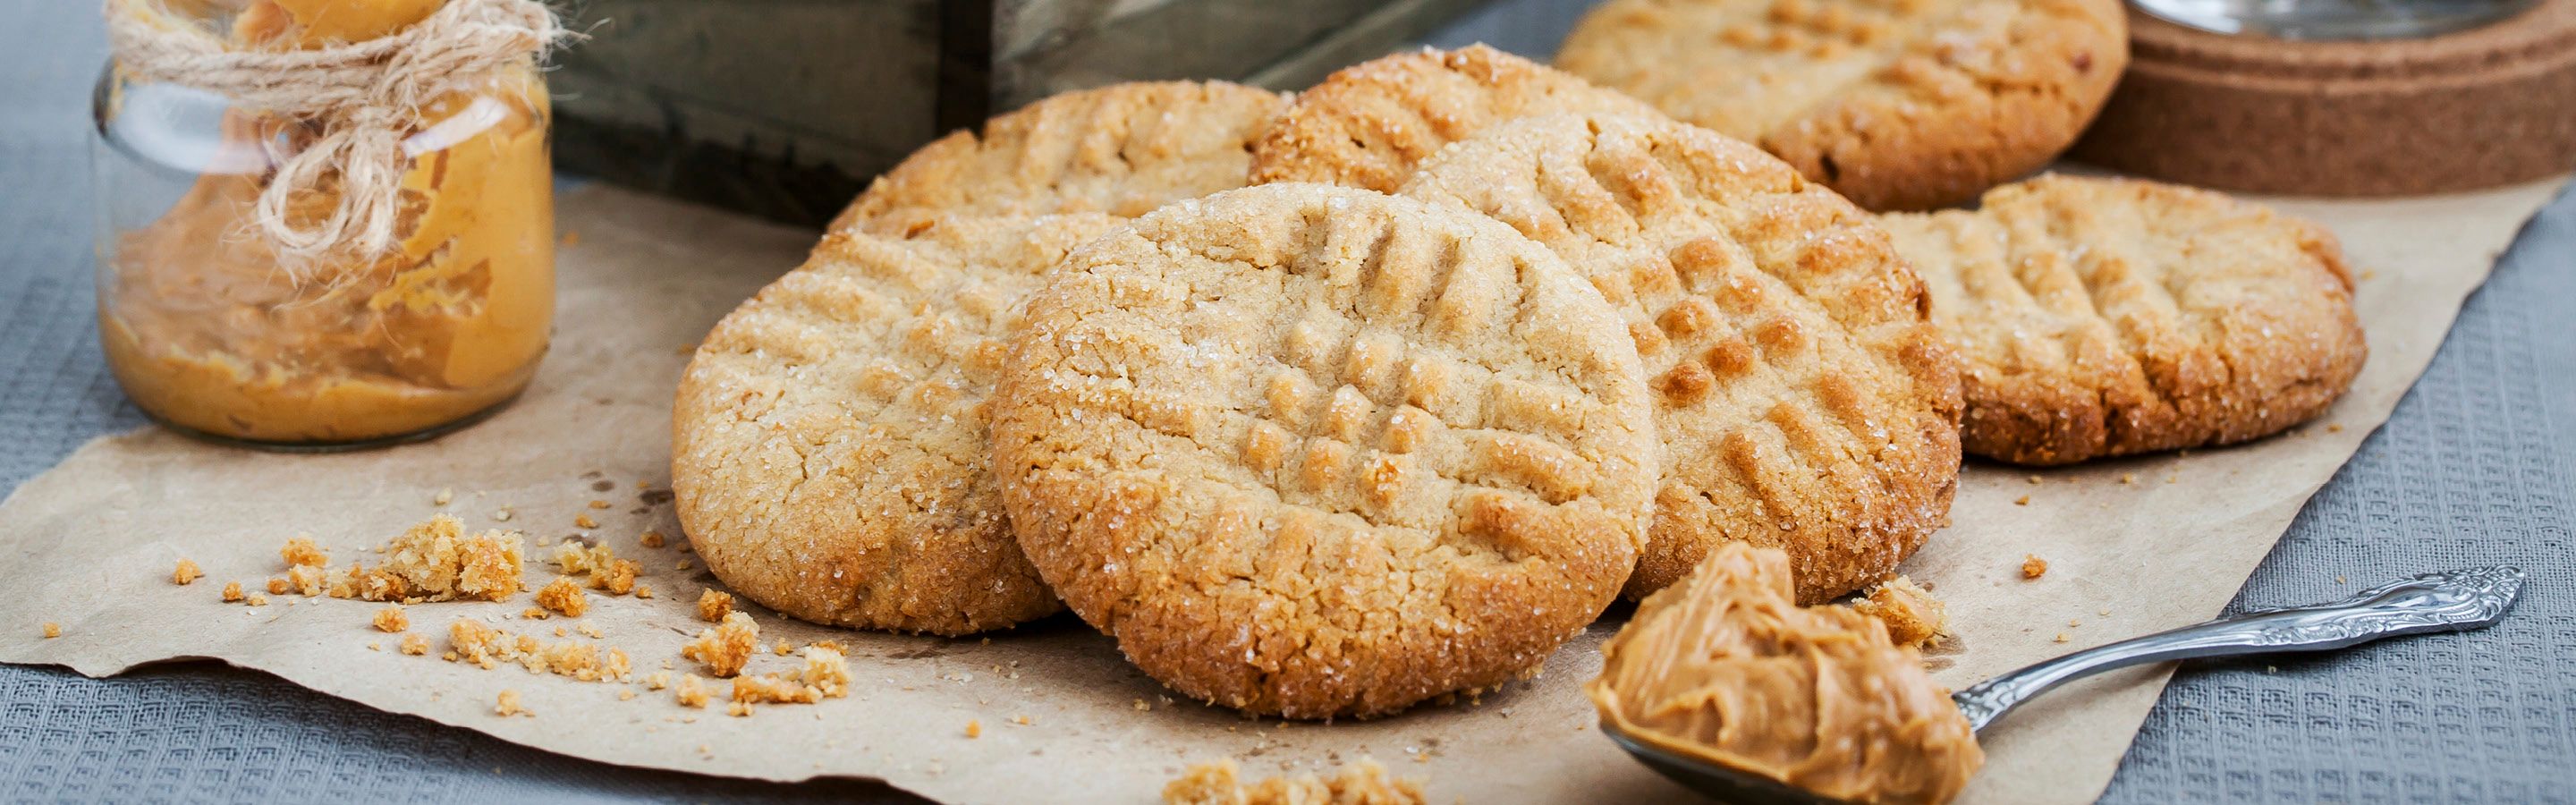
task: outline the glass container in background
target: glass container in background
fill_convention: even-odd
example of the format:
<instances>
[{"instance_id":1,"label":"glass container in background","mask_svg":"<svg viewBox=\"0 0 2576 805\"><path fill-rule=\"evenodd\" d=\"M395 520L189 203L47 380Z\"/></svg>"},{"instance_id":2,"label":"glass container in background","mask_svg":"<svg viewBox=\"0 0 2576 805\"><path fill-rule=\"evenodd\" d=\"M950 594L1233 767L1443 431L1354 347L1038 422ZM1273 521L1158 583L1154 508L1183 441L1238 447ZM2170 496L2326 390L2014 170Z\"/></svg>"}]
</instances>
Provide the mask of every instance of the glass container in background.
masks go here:
<instances>
[{"instance_id":1,"label":"glass container in background","mask_svg":"<svg viewBox=\"0 0 2576 805\"><path fill-rule=\"evenodd\" d=\"M510 401L527 385L548 345L554 294L549 104L534 62L477 79L433 99L400 134L403 160L395 245L381 255L288 262L255 224L252 209L280 162L311 143L334 121L266 115L206 89L130 80L111 62L94 95L99 330L109 366L129 397L153 420L196 435L274 449L342 449L422 439L474 421ZM377 36L425 18L437 1L289 0L207 12L198 21L237 40L321 35L299 25L298 15L334 12L333 42ZM294 195L288 215L325 215L337 204L335 181ZM269 46L306 46L300 39Z\"/></svg>"},{"instance_id":2,"label":"glass container in background","mask_svg":"<svg viewBox=\"0 0 2576 805\"><path fill-rule=\"evenodd\" d=\"M2536 5L2537 0L2131 0L2139 9L2159 18L2185 26L2213 32L2298 40L2356 40L2421 38L2463 30L2502 20Z\"/></svg>"}]
</instances>

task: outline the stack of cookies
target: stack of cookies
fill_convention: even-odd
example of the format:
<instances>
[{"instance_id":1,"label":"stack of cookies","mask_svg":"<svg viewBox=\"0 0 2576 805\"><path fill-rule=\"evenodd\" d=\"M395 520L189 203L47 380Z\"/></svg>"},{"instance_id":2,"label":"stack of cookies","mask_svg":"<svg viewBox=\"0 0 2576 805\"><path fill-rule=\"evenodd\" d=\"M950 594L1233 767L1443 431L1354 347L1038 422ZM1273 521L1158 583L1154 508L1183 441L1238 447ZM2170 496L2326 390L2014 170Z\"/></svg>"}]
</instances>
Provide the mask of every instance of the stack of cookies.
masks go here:
<instances>
[{"instance_id":1,"label":"stack of cookies","mask_svg":"<svg viewBox=\"0 0 2576 805\"><path fill-rule=\"evenodd\" d=\"M1565 62L1637 97L1485 47L1403 54L1349 68L1293 98L1219 82L1126 84L1057 96L930 145L880 179L838 220L808 261L727 316L701 345L676 394L673 480L684 528L714 574L760 603L815 623L953 635L1005 628L1069 607L1147 673L1189 697L1296 719L1376 715L1523 677L1621 595L1636 599L1682 579L1715 547L1737 541L1786 551L1800 603L1823 603L1881 581L1947 521L1963 451L2035 464L2253 438L2317 413L2360 362L2346 268L2321 231L2218 196L2133 182L2052 178L1991 191L1980 211L1878 216L1867 207L1944 204L2044 163L2100 101L2123 51L2092 39L2094 2L1783 0L1783 5L1618 1L1585 23ZM2001 73L2038 64L2065 121L1967 143L1925 140L1951 82L2003 93ZM1764 45L1787 24L1793 53L1639 67L1658 28ZM1991 98L1959 119L1999 120L2034 108ZM1776 97L1701 104L1732 86L1778 84ZM2082 48L2086 59L1993 48Z\"/></svg>"}]
</instances>

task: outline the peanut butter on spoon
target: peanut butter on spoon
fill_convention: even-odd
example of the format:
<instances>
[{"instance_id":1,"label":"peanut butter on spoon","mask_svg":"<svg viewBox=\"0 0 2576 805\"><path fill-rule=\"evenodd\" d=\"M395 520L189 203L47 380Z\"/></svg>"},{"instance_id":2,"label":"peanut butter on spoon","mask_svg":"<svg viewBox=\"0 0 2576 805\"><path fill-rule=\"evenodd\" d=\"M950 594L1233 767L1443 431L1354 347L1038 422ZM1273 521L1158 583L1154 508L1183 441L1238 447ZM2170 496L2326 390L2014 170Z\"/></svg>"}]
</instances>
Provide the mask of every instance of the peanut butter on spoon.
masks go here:
<instances>
[{"instance_id":1,"label":"peanut butter on spoon","mask_svg":"<svg viewBox=\"0 0 2576 805\"><path fill-rule=\"evenodd\" d=\"M1606 644L1603 674L1586 685L1605 722L1621 732L1666 751L1779 781L1827 798L1868 803L1939 803L1955 798L1985 759L1971 728L1946 691L1931 681L1916 650L1893 643L1883 622L1839 606L1798 607L1787 554L1733 542L1709 555L1687 579L1645 599L1628 626Z\"/></svg>"}]
</instances>

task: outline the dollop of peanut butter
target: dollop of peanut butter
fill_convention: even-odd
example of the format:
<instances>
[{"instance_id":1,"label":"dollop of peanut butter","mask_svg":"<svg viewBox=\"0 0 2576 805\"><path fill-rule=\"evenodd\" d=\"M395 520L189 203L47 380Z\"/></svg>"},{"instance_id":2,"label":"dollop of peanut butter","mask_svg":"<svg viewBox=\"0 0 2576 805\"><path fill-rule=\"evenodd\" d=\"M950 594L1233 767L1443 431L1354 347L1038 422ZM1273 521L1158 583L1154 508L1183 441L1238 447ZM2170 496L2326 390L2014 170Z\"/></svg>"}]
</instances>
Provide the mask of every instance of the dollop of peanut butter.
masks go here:
<instances>
[{"instance_id":1,"label":"dollop of peanut butter","mask_svg":"<svg viewBox=\"0 0 2576 805\"><path fill-rule=\"evenodd\" d=\"M1660 748L1781 781L1830 798L1866 803L1939 803L1955 798L1984 760L1972 730L1943 689L1932 682L1916 650L1893 643L1878 619L1839 606L1798 607L1787 554L1733 542L1710 554L1689 578L1642 601L1631 623L1604 646L1605 668L1587 687L1605 723Z\"/></svg>"},{"instance_id":2,"label":"dollop of peanut butter","mask_svg":"<svg viewBox=\"0 0 2576 805\"><path fill-rule=\"evenodd\" d=\"M546 136L550 111L544 87L532 65L441 96L423 108L404 145L414 159L402 178L401 240L392 254L290 272L252 227L253 205L268 180L264 172L206 173L153 224L118 235L100 301L101 337L111 370L139 407L172 425L225 437L276 443L358 442L409 434L459 420L504 402L524 387L546 349L554 302L552 188ZM379 36L418 21L436 8L440 0L260 0L233 18L232 35L247 46L300 47ZM274 118L235 109L223 121L224 162L261 161L261 143L310 139L319 121ZM297 212L318 215L337 204L327 185L297 199Z\"/></svg>"}]
</instances>

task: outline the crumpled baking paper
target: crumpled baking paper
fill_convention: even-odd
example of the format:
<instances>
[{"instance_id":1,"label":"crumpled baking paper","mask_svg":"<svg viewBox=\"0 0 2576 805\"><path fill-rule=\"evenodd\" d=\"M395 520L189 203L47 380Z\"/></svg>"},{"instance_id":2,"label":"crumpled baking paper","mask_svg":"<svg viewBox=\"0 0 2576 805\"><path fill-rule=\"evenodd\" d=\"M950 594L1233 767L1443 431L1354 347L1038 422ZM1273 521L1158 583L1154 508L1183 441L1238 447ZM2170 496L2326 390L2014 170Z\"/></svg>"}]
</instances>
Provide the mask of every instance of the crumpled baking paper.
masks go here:
<instances>
[{"instance_id":1,"label":"crumpled baking paper","mask_svg":"<svg viewBox=\"0 0 2576 805\"><path fill-rule=\"evenodd\" d=\"M856 680L851 696L814 705L764 705L745 718L678 706L669 692L439 661L450 621L472 617L552 642L571 619L518 620L532 599L410 606L412 629L431 637L432 656L406 656L368 621L378 604L283 595L258 608L217 601L226 580L256 591L284 570L276 549L292 535L311 534L341 567L432 513L450 511L472 528L513 527L547 543L582 533L642 562L653 598L594 596L588 620L636 660L636 680L665 667L694 672L678 649L698 629L693 600L714 581L684 552L667 494L668 403L689 348L732 306L802 258L814 235L605 187L584 187L560 199L560 224L580 239L560 250L560 327L537 382L518 403L485 423L433 442L370 452L298 457L208 446L152 427L95 440L0 503L0 662L60 664L97 677L172 658L208 658L268 672L321 692L560 753L616 764L775 780L836 776L875 778L931 798L956 801L1149 800L1189 763L1230 756L1250 775L1327 770L1366 755L1425 783L1435 801L1642 801L1679 792L1603 739L1579 686L1599 669L1598 645L1627 615L1624 605L1558 652L1536 681L1371 722L1282 723L1175 699L1120 658L1113 644L1066 615L981 640L888 635L812 627L755 608L765 642L832 640L847 646ZM1938 681L1955 688L2065 651L2207 619L2220 611L2307 500L2389 414L2521 223L2555 193L2557 181L2462 195L2395 201L2273 201L2334 229L2355 261L2371 357L2351 392L2320 420L2251 445L2036 471L1973 462L1962 477L1952 524L1902 569L1949 603L1956 641L1931 655ZM2089 802L2101 792L2172 669L2152 666L2082 681L2028 705L1982 735L1990 760L1965 801L2000 803ZM2434 568L2330 568L2360 587ZM168 578L183 556L210 575L185 587ZM497 716L494 702L506 688L534 715ZM751 672L789 670L800 660L762 652ZM2043 579L2020 577L2026 553L2049 561ZM648 529L674 538L661 550L638 545ZM528 584L547 582L551 567L531 561Z\"/></svg>"}]
</instances>

